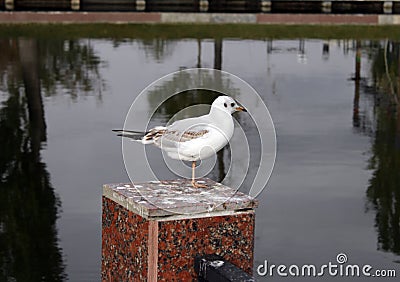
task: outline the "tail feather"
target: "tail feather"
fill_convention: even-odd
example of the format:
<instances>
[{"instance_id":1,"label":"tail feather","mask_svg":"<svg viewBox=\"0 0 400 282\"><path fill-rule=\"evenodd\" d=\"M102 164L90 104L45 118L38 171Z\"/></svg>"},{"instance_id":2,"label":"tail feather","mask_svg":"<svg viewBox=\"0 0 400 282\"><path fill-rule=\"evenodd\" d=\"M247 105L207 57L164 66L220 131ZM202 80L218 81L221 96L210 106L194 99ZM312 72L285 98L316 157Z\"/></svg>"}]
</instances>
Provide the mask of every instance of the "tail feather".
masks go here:
<instances>
[{"instance_id":1,"label":"tail feather","mask_svg":"<svg viewBox=\"0 0 400 282\"><path fill-rule=\"evenodd\" d=\"M117 134L117 136L130 138L137 141L141 141L142 139L148 132L133 131L129 130L128 130L115 129L111 131L118 133Z\"/></svg>"},{"instance_id":2,"label":"tail feather","mask_svg":"<svg viewBox=\"0 0 400 282\"><path fill-rule=\"evenodd\" d=\"M117 136L126 137L131 139L135 141L138 141L144 144L152 144L160 137L165 133L166 129L166 127L158 126L146 132L135 131L129 130L116 129L111 131L118 133L117 134Z\"/></svg>"},{"instance_id":3,"label":"tail feather","mask_svg":"<svg viewBox=\"0 0 400 282\"><path fill-rule=\"evenodd\" d=\"M116 129L111 130L114 132L120 133L124 133L137 134L137 135L142 134L146 134L149 132L137 131L130 130Z\"/></svg>"}]
</instances>

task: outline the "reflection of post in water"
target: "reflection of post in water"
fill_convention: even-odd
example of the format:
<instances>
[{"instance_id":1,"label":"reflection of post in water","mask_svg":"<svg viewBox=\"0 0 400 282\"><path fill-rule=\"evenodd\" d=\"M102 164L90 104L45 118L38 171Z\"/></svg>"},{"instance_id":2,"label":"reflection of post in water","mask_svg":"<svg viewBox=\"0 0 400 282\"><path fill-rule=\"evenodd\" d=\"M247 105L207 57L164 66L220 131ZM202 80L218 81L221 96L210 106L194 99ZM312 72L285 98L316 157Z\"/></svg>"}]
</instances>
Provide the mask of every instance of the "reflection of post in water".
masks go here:
<instances>
[{"instance_id":1,"label":"reflection of post in water","mask_svg":"<svg viewBox=\"0 0 400 282\"><path fill-rule=\"evenodd\" d=\"M216 38L214 42L214 69L222 70L222 46L223 42L221 38ZM226 173L225 173L224 152L226 147L225 147L218 152L217 153L218 173L218 182L221 182L225 177Z\"/></svg>"},{"instance_id":2,"label":"reflection of post in water","mask_svg":"<svg viewBox=\"0 0 400 282\"><path fill-rule=\"evenodd\" d=\"M202 52L201 45L201 39L197 39L198 49L197 64L196 66L197 68L201 68L201 50Z\"/></svg>"},{"instance_id":3,"label":"reflection of post in water","mask_svg":"<svg viewBox=\"0 0 400 282\"><path fill-rule=\"evenodd\" d=\"M360 81L361 77L360 73L361 69L361 44L359 40L357 40L356 45L355 67L354 84L354 90L353 111L353 126L357 128L361 127L360 126L359 106L360 90Z\"/></svg>"},{"instance_id":4,"label":"reflection of post in water","mask_svg":"<svg viewBox=\"0 0 400 282\"><path fill-rule=\"evenodd\" d=\"M355 81L360 81L361 75L360 77L361 63L361 43L358 39L356 42L356 50L355 67Z\"/></svg>"},{"instance_id":5,"label":"reflection of post in water","mask_svg":"<svg viewBox=\"0 0 400 282\"><path fill-rule=\"evenodd\" d=\"M21 99L20 94L21 87L14 82L20 83L19 71L12 71L7 74L13 82L6 86L9 97L0 106L0 147L3 151L0 156L0 281L61 281L65 280L64 268L61 251L58 244L56 224L60 203L50 182L50 177L44 164L40 159L40 152L41 142L46 140L46 129L38 75L38 49L36 40L18 40L19 62L26 99ZM0 61L6 61L2 57Z\"/></svg>"},{"instance_id":6,"label":"reflection of post in water","mask_svg":"<svg viewBox=\"0 0 400 282\"><path fill-rule=\"evenodd\" d=\"M222 48L223 42L221 38L216 38L214 41L214 69L222 70Z\"/></svg>"},{"instance_id":7,"label":"reflection of post in water","mask_svg":"<svg viewBox=\"0 0 400 282\"><path fill-rule=\"evenodd\" d=\"M299 48L298 46L299 50L299 54L304 55L305 55L305 41L304 39L300 39L299 42Z\"/></svg>"},{"instance_id":8,"label":"reflection of post in water","mask_svg":"<svg viewBox=\"0 0 400 282\"><path fill-rule=\"evenodd\" d=\"M323 43L322 53L322 57L324 60L328 60L329 56L329 50L330 44L329 46L329 41L327 41Z\"/></svg>"},{"instance_id":9,"label":"reflection of post in water","mask_svg":"<svg viewBox=\"0 0 400 282\"><path fill-rule=\"evenodd\" d=\"M398 131L400 119L394 112L388 114L384 109L380 108L377 113L377 123L372 150L373 155L370 160L370 165L373 170L373 175L367 190L367 196L373 207L376 212L375 223L378 234L378 243L379 249L392 252L400 255L400 174L399 170L400 164L400 132Z\"/></svg>"},{"instance_id":10,"label":"reflection of post in water","mask_svg":"<svg viewBox=\"0 0 400 282\"><path fill-rule=\"evenodd\" d=\"M30 141L34 157L38 160L41 142L46 140L46 127L41 93L39 73L38 50L37 42L32 39L19 39L19 50L20 62L22 73L22 78L24 83L25 93L27 99L27 103L29 116L30 134L31 136Z\"/></svg>"},{"instance_id":11,"label":"reflection of post in water","mask_svg":"<svg viewBox=\"0 0 400 282\"><path fill-rule=\"evenodd\" d=\"M397 57L397 101L400 101L400 51L399 49L399 53ZM397 133L398 139L396 139L400 142L400 103L397 103L396 114L397 112ZM400 148L400 143L399 143L397 147L399 150ZM400 49L400 47L398 48Z\"/></svg>"},{"instance_id":12,"label":"reflection of post in water","mask_svg":"<svg viewBox=\"0 0 400 282\"><path fill-rule=\"evenodd\" d=\"M400 53L397 57L397 99L398 97L397 101L400 101ZM398 112L399 114L399 111Z\"/></svg>"},{"instance_id":13,"label":"reflection of post in water","mask_svg":"<svg viewBox=\"0 0 400 282\"><path fill-rule=\"evenodd\" d=\"M396 146L397 150L400 150L400 45L398 42L397 47L397 79L396 88L397 90L395 94L397 97L396 102L397 100L396 109L397 118L396 116L397 123L396 132L397 137L396 139L397 141Z\"/></svg>"},{"instance_id":14,"label":"reflection of post in water","mask_svg":"<svg viewBox=\"0 0 400 282\"><path fill-rule=\"evenodd\" d=\"M373 153L369 161L369 166L373 171L366 193L368 200L372 205L375 212L375 225L378 235L378 249L391 252L400 255L400 174L399 170L400 164L400 123L399 106L393 107L393 87L390 80L392 80L398 76L399 68L400 44L396 43L392 43L394 47L389 50L385 50L386 46L379 46L378 50L373 52L372 63L372 69L374 88L379 99L375 99L374 111L375 125L371 152Z\"/></svg>"},{"instance_id":15,"label":"reflection of post in water","mask_svg":"<svg viewBox=\"0 0 400 282\"><path fill-rule=\"evenodd\" d=\"M267 54L271 54L273 50L273 41L272 39L268 39L267 42Z\"/></svg>"}]
</instances>

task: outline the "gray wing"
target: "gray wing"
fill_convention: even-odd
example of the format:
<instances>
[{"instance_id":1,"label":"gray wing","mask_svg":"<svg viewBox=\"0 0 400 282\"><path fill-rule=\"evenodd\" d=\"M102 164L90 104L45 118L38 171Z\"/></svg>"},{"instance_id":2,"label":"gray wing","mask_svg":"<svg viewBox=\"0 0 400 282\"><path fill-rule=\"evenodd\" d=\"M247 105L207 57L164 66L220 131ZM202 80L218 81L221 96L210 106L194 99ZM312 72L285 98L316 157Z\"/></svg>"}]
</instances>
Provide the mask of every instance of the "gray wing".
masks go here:
<instances>
[{"instance_id":1,"label":"gray wing","mask_svg":"<svg viewBox=\"0 0 400 282\"><path fill-rule=\"evenodd\" d=\"M194 140L202 137L209 133L209 120L204 116L199 117L186 119L177 121L172 124L166 128L165 132L155 142L156 145L165 149L172 148L170 149L176 148L182 143Z\"/></svg>"}]
</instances>

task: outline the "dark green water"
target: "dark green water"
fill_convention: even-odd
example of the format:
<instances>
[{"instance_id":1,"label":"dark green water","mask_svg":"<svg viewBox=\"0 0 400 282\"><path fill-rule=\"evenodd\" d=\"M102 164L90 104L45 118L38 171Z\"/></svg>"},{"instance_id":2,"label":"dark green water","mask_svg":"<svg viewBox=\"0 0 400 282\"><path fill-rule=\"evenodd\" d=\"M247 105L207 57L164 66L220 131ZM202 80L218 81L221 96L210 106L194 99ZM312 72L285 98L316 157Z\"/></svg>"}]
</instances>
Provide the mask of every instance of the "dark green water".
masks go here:
<instances>
[{"instance_id":1,"label":"dark green water","mask_svg":"<svg viewBox=\"0 0 400 282\"><path fill-rule=\"evenodd\" d=\"M148 84L165 75L183 68L202 67L219 68L241 77L256 89L268 106L276 127L278 147L275 169L267 187L259 197L260 205L257 209L255 267L267 260L271 263L298 264L312 263L318 265L335 261L337 253L345 252L351 263L370 264L376 269L395 269L400 274L400 108L396 102L400 97L400 43L394 40L312 39L281 39L249 38L245 39L202 37L166 38L159 34L146 38L102 36L77 38L68 33L53 37L36 35L13 36L9 34L0 37L0 281L100 281L101 256L101 184L128 181L121 155L121 141L112 134L111 129L122 127L126 113L134 99ZM204 102L204 97L182 95L161 107L154 118L154 123L164 123L187 102ZM157 163L158 176L164 178L174 177L162 162L162 156L158 149L149 149L150 162ZM225 173L230 164L226 157L222 157L209 176L216 180ZM256 128L243 126L250 142L257 143ZM241 116L240 124L248 124L245 116ZM281 280L276 275L267 281ZM338 281L355 279L335 277ZM395 277L381 280L397 281ZM301 282L310 278L295 278ZM334 278L324 277L328 282Z\"/></svg>"}]
</instances>

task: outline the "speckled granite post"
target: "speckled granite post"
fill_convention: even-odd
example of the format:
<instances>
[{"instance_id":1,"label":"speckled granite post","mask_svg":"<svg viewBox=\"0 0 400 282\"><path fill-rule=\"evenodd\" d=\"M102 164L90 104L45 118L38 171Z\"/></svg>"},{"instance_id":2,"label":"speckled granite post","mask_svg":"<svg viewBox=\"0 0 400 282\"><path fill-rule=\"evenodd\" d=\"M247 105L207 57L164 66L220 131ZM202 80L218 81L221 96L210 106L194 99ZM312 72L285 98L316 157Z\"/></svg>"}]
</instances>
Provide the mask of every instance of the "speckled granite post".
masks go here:
<instances>
[{"instance_id":1,"label":"speckled granite post","mask_svg":"<svg viewBox=\"0 0 400 282\"><path fill-rule=\"evenodd\" d=\"M255 216L254 209L257 205L256 200L242 193L237 193L232 189L208 179L201 179L207 184L208 188L193 188L188 180L181 180L128 184L108 184L103 186L102 245L102 281L188 281L197 279L194 269L194 259L196 255L211 254L217 254L251 274L253 265L254 231Z\"/></svg>"}]
</instances>

